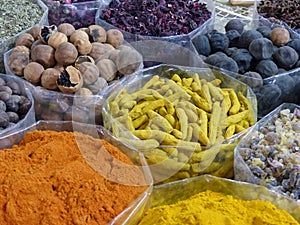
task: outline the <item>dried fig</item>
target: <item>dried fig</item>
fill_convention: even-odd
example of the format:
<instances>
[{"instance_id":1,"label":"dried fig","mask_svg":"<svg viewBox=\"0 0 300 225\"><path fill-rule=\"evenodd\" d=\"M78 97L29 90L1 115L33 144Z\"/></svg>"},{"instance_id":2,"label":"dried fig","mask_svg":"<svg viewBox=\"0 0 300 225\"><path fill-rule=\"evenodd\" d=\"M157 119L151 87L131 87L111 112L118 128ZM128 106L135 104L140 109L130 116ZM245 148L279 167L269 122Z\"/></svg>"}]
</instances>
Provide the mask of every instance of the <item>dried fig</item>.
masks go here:
<instances>
[{"instance_id":1,"label":"dried fig","mask_svg":"<svg viewBox=\"0 0 300 225\"><path fill-rule=\"evenodd\" d=\"M111 29L107 31L107 40L106 42L110 44L116 48L121 45L122 45L124 41L124 37L121 31L117 29Z\"/></svg>"},{"instance_id":2,"label":"dried fig","mask_svg":"<svg viewBox=\"0 0 300 225\"><path fill-rule=\"evenodd\" d=\"M99 72L98 68L94 63L88 62L82 62L78 68L78 69L81 73L83 80L84 85L89 85L95 82L99 76Z\"/></svg>"},{"instance_id":3,"label":"dried fig","mask_svg":"<svg viewBox=\"0 0 300 225\"><path fill-rule=\"evenodd\" d=\"M78 53L76 48L73 44L68 42L63 42L65 43L61 43L57 48L55 52L55 59L59 64L64 65L69 65L73 63L74 63L78 56Z\"/></svg>"},{"instance_id":4,"label":"dried fig","mask_svg":"<svg viewBox=\"0 0 300 225\"><path fill-rule=\"evenodd\" d=\"M98 25L91 25L87 28L89 28L89 34L92 38L94 42L102 42L102 43L106 42L107 39L106 30L102 27Z\"/></svg>"},{"instance_id":5,"label":"dried fig","mask_svg":"<svg viewBox=\"0 0 300 225\"><path fill-rule=\"evenodd\" d=\"M270 36L270 38L274 45L278 46L282 46L289 42L290 38L290 34L288 30L284 28L280 27L275 27L277 28L272 29Z\"/></svg>"},{"instance_id":6,"label":"dried fig","mask_svg":"<svg viewBox=\"0 0 300 225\"><path fill-rule=\"evenodd\" d=\"M90 41L79 39L78 41L77 39L74 43L74 46L77 47L78 52L83 55L86 55L90 53L92 49L92 43L91 45Z\"/></svg>"},{"instance_id":7,"label":"dried fig","mask_svg":"<svg viewBox=\"0 0 300 225\"><path fill-rule=\"evenodd\" d=\"M61 43L68 42L68 40L67 36L63 33L59 32L54 32L56 33L51 34L48 40L48 45L52 46L53 48L57 49L57 48Z\"/></svg>"},{"instance_id":8,"label":"dried fig","mask_svg":"<svg viewBox=\"0 0 300 225\"><path fill-rule=\"evenodd\" d=\"M24 78L28 81L33 84L38 84L41 80L41 76L44 70L44 67L40 64L36 62L30 62L24 69Z\"/></svg>"},{"instance_id":9,"label":"dried fig","mask_svg":"<svg viewBox=\"0 0 300 225\"><path fill-rule=\"evenodd\" d=\"M58 87L56 82L58 78L61 73L61 71L55 68L49 68L43 71L41 78L41 85L45 88L49 90L56 90Z\"/></svg>"},{"instance_id":10,"label":"dried fig","mask_svg":"<svg viewBox=\"0 0 300 225\"><path fill-rule=\"evenodd\" d=\"M79 70L72 66L68 66L59 76L56 82L57 82L58 88L64 93L69 93L69 94L73 93L77 91L82 87L83 83L82 75L81 74Z\"/></svg>"},{"instance_id":11,"label":"dried fig","mask_svg":"<svg viewBox=\"0 0 300 225\"><path fill-rule=\"evenodd\" d=\"M57 27L54 25L50 26L42 26L40 30L39 38L43 43L47 44L50 37L53 33L57 32Z\"/></svg>"},{"instance_id":12,"label":"dried fig","mask_svg":"<svg viewBox=\"0 0 300 225\"><path fill-rule=\"evenodd\" d=\"M104 59L97 61L96 65L98 68L99 72L99 76L104 78L107 81L112 81L116 76L117 70L118 72L117 67L113 61L109 59Z\"/></svg>"},{"instance_id":13,"label":"dried fig","mask_svg":"<svg viewBox=\"0 0 300 225\"><path fill-rule=\"evenodd\" d=\"M58 31L64 33L67 37L71 36L71 35L75 30L75 28L72 24L68 23L63 23L58 26Z\"/></svg>"},{"instance_id":14,"label":"dried fig","mask_svg":"<svg viewBox=\"0 0 300 225\"><path fill-rule=\"evenodd\" d=\"M127 75L132 73L136 71L142 66L143 60L142 56L136 51L132 49L133 50L121 50L117 56L115 61L119 72L124 75Z\"/></svg>"},{"instance_id":15,"label":"dried fig","mask_svg":"<svg viewBox=\"0 0 300 225\"><path fill-rule=\"evenodd\" d=\"M95 60L101 56L109 51L110 51L108 47L105 44L97 42L93 42L92 45L92 49L90 53L88 54Z\"/></svg>"},{"instance_id":16,"label":"dried fig","mask_svg":"<svg viewBox=\"0 0 300 225\"><path fill-rule=\"evenodd\" d=\"M31 48L32 43L33 45L34 39L32 35L28 33L23 33L25 34L22 34L18 37L17 38L15 44L17 46L25 46L29 48Z\"/></svg>"},{"instance_id":17,"label":"dried fig","mask_svg":"<svg viewBox=\"0 0 300 225\"><path fill-rule=\"evenodd\" d=\"M71 34L70 38L70 42L73 43L78 40L84 40L89 41L89 35L84 31L80 30L76 30Z\"/></svg>"},{"instance_id":18,"label":"dried fig","mask_svg":"<svg viewBox=\"0 0 300 225\"><path fill-rule=\"evenodd\" d=\"M31 51L31 57L32 61L40 63L45 68L53 67L55 64L54 54L55 52L54 48L48 45L41 44L34 47Z\"/></svg>"}]
</instances>

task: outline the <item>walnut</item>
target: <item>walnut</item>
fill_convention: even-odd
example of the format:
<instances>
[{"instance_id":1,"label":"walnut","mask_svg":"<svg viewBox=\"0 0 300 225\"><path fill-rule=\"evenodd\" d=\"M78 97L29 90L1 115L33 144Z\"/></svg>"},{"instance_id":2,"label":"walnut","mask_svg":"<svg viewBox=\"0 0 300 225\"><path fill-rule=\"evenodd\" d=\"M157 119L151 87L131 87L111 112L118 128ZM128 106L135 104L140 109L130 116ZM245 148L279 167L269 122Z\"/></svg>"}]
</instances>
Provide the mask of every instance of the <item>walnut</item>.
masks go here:
<instances>
[{"instance_id":1,"label":"walnut","mask_svg":"<svg viewBox=\"0 0 300 225\"><path fill-rule=\"evenodd\" d=\"M31 48L32 45L34 41L34 37L30 34L29 33L26 33L22 34L18 37L17 38L15 44L17 46L25 46L29 48Z\"/></svg>"},{"instance_id":2,"label":"walnut","mask_svg":"<svg viewBox=\"0 0 300 225\"><path fill-rule=\"evenodd\" d=\"M74 26L72 24L68 23L63 23L58 26L58 31L64 33L67 37L71 36L71 35L75 30Z\"/></svg>"},{"instance_id":3,"label":"walnut","mask_svg":"<svg viewBox=\"0 0 300 225\"><path fill-rule=\"evenodd\" d=\"M61 43L57 48L55 52L55 59L59 64L64 65L69 65L74 63L78 56L78 53L76 48L73 44L68 42L63 42L65 43Z\"/></svg>"},{"instance_id":4,"label":"walnut","mask_svg":"<svg viewBox=\"0 0 300 225\"><path fill-rule=\"evenodd\" d=\"M56 90L58 87L56 82L59 76L62 72L59 70L55 68L49 68L45 70L44 71L41 76L41 85L45 88L49 90Z\"/></svg>"},{"instance_id":5,"label":"walnut","mask_svg":"<svg viewBox=\"0 0 300 225\"><path fill-rule=\"evenodd\" d=\"M51 34L48 40L48 45L52 46L53 48L57 49L57 48L61 43L68 42L68 40L67 36L63 33L60 32L56 32Z\"/></svg>"},{"instance_id":6,"label":"walnut","mask_svg":"<svg viewBox=\"0 0 300 225\"><path fill-rule=\"evenodd\" d=\"M89 28L89 34L92 38L94 42L102 42L102 43L106 42L107 38L106 31L104 28L99 25L91 25L87 28Z\"/></svg>"},{"instance_id":7,"label":"walnut","mask_svg":"<svg viewBox=\"0 0 300 225\"><path fill-rule=\"evenodd\" d=\"M117 29L111 29L107 31L107 41L105 41L109 44L110 44L116 48L121 45L122 45L124 41L124 37L121 31Z\"/></svg>"},{"instance_id":8,"label":"walnut","mask_svg":"<svg viewBox=\"0 0 300 225\"><path fill-rule=\"evenodd\" d=\"M113 61L109 59L104 59L97 61L96 65L98 68L99 72L99 76L104 78L108 82L113 80L116 76L117 70L118 72L117 67Z\"/></svg>"},{"instance_id":9,"label":"walnut","mask_svg":"<svg viewBox=\"0 0 300 225\"><path fill-rule=\"evenodd\" d=\"M31 57L32 61L40 63L45 68L53 67L55 64L54 54L55 52L54 48L48 45L41 44L34 47L31 51Z\"/></svg>"},{"instance_id":10,"label":"walnut","mask_svg":"<svg viewBox=\"0 0 300 225\"><path fill-rule=\"evenodd\" d=\"M65 68L65 69L59 76L56 82L58 86L59 89L64 93L68 93L70 94L75 92L79 90L82 86L83 85L83 81L82 76L79 70L72 66L69 66Z\"/></svg>"},{"instance_id":11,"label":"walnut","mask_svg":"<svg viewBox=\"0 0 300 225\"><path fill-rule=\"evenodd\" d=\"M78 68L78 69L81 73L83 80L84 85L89 85L95 82L99 76L99 72L98 68L94 63L88 62L82 62Z\"/></svg>"},{"instance_id":12,"label":"walnut","mask_svg":"<svg viewBox=\"0 0 300 225\"><path fill-rule=\"evenodd\" d=\"M31 83L35 85L39 83L41 80L41 76L44 71L44 67L40 64L36 62L30 62L29 65L28 63L24 69L24 78Z\"/></svg>"}]
</instances>

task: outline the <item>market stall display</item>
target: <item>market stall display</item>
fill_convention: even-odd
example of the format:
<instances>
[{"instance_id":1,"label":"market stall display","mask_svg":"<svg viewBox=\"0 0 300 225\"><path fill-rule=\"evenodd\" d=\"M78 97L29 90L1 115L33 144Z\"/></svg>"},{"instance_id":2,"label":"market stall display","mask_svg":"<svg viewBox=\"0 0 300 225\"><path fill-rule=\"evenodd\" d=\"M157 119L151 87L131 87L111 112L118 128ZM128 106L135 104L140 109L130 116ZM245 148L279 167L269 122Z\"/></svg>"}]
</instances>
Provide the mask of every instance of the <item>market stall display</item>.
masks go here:
<instances>
[{"instance_id":1,"label":"market stall display","mask_svg":"<svg viewBox=\"0 0 300 225\"><path fill-rule=\"evenodd\" d=\"M55 120L73 120L81 122L88 122L93 123L95 120L95 111L101 107L102 102L96 95L111 83L120 78L136 71L143 67L142 58L140 54L133 48L125 42L122 34L119 30L115 29L106 30L102 27L98 25L91 25L84 30L80 29L75 29L71 24L63 23L57 27L54 25L48 26L32 27L28 32L21 35L17 38L15 47L4 54L6 74L13 74L22 77L33 85L28 84L36 101L36 109L41 109L42 111L37 110L36 115L38 119ZM34 30L36 35L31 34Z\"/></svg>"},{"instance_id":2,"label":"market stall display","mask_svg":"<svg viewBox=\"0 0 300 225\"><path fill-rule=\"evenodd\" d=\"M151 169L156 182L164 182L191 177L206 173L212 173L219 176L232 177L232 165L233 149L236 143L234 134L238 134L256 123L256 99L251 89L244 84L233 79L218 71L213 71L204 68L182 67L171 65L161 65L140 71L127 78L122 79L102 95L103 99L107 99L104 105L103 112L104 126L123 142L143 152L149 164L153 165Z\"/></svg>"},{"instance_id":3,"label":"market stall display","mask_svg":"<svg viewBox=\"0 0 300 225\"><path fill-rule=\"evenodd\" d=\"M238 144L235 150L235 179L257 184L264 185L271 189L279 192L299 202L300 198L300 194L299 190L300 186L300 181L299 177L300 171L299 150L300 130L300 106L293 104L285 103L278 107L259 121Z\"/></svg>"},{"instance_id":4,"label":"market stall display","mask_svg":"<svg viewBox=\"0 0 300 225\"><path fill-rule=\"evenodd\" d=\"M34 125L4 138L0 138L1 147L0 156L1 160L2 176L5 180L1 192L3 197L0 202L4 209L1 214L0 221L17 224L37 224L41 221L49 221L49 224L79 224L83 222L87 224L119 224L128 217L136 205L140 205L147 199L152 186L152 180L147 166L141 153L129 149L109 136L107 132L101 128L73 122L58 122L40 121ZM4 148L6 139L13 140L10 148Z\"/></svg>"},{"instance_id":5,"label":"market stall display","mask_svg":"<svg viewBox=\"0 0 300 225\"><path fill-rule=\"evenodd\" d=\"M155 186L149 200L148 208L137 210L140 214L133 214L131 217L140 222L135 224L170 224L173 222L177 224L186 224L188 220L190 224L196 224L200 222L203 224L214 224L223 225L234 224L238 221L241 224L256 224L287 224L299 224L300 219L299 216L300 209L298 204L290 199L273 192L262 186L220 178L209 175L205 175L197 177L166 184ZM151 212L155 213L156 209L164 215L157 213L151 217L147 217ZM247 209L243 209L243 204L248 205ZM141 218L140 211L145 212ZM213 196L218 196L215 202ZM202 200L197 202L197 197ZM176 213L176 207L180 208ZM186 201L189 204L185 205Z\"/></svg>"},{"instance_id":6,"label":"market stall display","mask_svg":"<svg viewBox=\"0 0 300 225\"><path fill-rule=\"evenodd\" d=\"M35 123L34 99L32 95L22 79L15 77L9 76L4 74L0 74L0 137L4 136L8 134L16 132L29 126Z\"/></svg>"},{"instance_id":7,"label":"market stall display","mask_svg":"<svg viewBox=\"0 0 300 225\"><path fill-rule=\"evenodd\" d=\"M203 33L196 36L192 39L193 45L204 61L208 65L229 71L232 76L246 83L253 88L258 100L258 114L260 118L262 117L284 102L299 103L300 99L297 94L300 92L299 73L300 73L298 47L299 36L294 30L284 27L279 26L267 20L254 20L230 19L224 26L225 33L217 30L207 30ZM247 29L243 28L247 25Z\"/></svg>"},{"instance_id":8,"label":"market stall display","mask_svg":"<svg viewBox=\"0 0 300 225\"><path fill-rule=\"evenodd\" d=\"M4 63L3 54L14 46L15 41L17 37L31 27L36 24L48 24L48 9L44 3L40 0L22 0L18 1L7 0L1 1L0 8L1 15L0 26L1 29L0 34L0 73L4 73Z\"/></svg>"},{"instance_id":9,"label":"market stall display","mask_svg":"<svg viewBox=\"0 0 300 225\"><path fill-rule=\"evenodd\" d=\"M46 5L49 9L49 13L48 17L49 23L58 26L63 23L69 23L73 25L77 29L95 24L95 17L98 7L104 2L101 0L93 0L95 1L87 0L42 0Z\"/></svg>"}]
</instances>

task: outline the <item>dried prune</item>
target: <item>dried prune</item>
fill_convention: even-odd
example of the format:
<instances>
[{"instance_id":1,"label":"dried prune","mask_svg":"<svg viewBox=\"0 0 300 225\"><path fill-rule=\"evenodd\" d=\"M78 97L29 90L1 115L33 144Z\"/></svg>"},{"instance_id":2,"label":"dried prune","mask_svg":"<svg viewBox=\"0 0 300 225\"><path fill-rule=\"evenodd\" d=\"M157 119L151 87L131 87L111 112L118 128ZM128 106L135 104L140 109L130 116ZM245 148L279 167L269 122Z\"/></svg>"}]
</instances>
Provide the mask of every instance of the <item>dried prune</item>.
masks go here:
<instances>
[{"instance_id":1,"label":"dried prune","mask_svg":"<svg viewBox=\"0 0 300 225\"><path fill-rule=\"evenodd\" d=\"M229 41L228 37L224 34L215 30L213 30L213 31L209 33L209 39L211 47L212 52L214 53L219 51L223 51L223 52L227 50L229 46Z\"/></svg>"},{"instance_id":2,"label":"dried prune","mask_svg":"<svg viewBox=\"0 0 300 225\"><path fill-rule=\"evenodd\" d=\"M271 27L263 25L262 25L260 26L256 29L256 30L261 33L263 37L268 38L270 38L271 31L272 31Z\"/></svg>"},{"instance_id":3,"label":"dried prune","mask_svg":"<svg viewBox=\"0 0 300 225\"><path fill-rule=\"evenodd\" d=\"M226 32L226 36L228 37L229 41L229 47L237 47L239 42L240 34L237 30L230 30Z\"/></svg>"},{"instance_id":4,"label":"dried prune","mask_svg":"<svg viewBox=\"0 0 300 225\"><path fill-rule=\"evenodd\" d=\"M197 51L200 55L208 56L210 54L211 50L211 49L208 37L205 35L198 35L194 38L193 38L192 42L195 47Z\"/></svg>"},{"instance_id":5,"label":"dried prune","mask_svg":"<svg viewBox=\"0 0 300 225\"><path fill-rule=\"evenodd\" d=\"M267 60L262 60L256 65L255 70L259 73L260 73L263 78L266 78L277 74L278 73L278 69L277 65L271 60L269 59Z\"/></svg>"},{"instance_id":6,"label":"dried prune","mask_svg":"<svg viewBox=\"0 0 300 225\"><path fill-rule=\"evenodd\" d=\"M211 55L206 58L205 63L207 63L213 66L227 70L233 72L237 73L238 71L238 66L236 62L231 58L226 55L226 54L221 52L217 52L217 53Z\"/></svg>"},{"instance_id":7,"label":"dried prune","mask_svg":"<svg viewBox=\"0 0 300 225\"><path fill-rule=\"evenodd\" d=\"M299 58L298 53L292 48L288 46L284 46L277 49L273 56L278 65L283 68L287 69L291 69L297 62Z\"/></svg>"},{"instance_id":8,"label":"dried prune","mask_svg":"<svg viewBox=\"0 0 300 225\"><path fill-rule=\"evenodd\" d=\"M249 51L252 55L252 56L258 60L267 59L271 58L271 57L273 54L274 49L273 48L273 42L266 38L260 38L255 40L254 40L250 43L249 47Z\"/></svg>"},{"instance_id":9,"label":"dried prune","mask_svg":"<svg viewBox=\"0 0 300 225\"><path fill-rule=\"evenodd\" d=\"M244 25L241 21L240 19L233 19L229 20L225 26L225 30L226 32L230 30L235 30L239 32L240 34L242 33L244 29Z\"/></svg>"},{"instance_id":10,"label":"dried prune","mask_svg":"<svg viewBox=\"0 0 300 225\"><path fill-rule=\"evenodd\" d=\"M241 34L241 35L239 39L239 46L240 48L244 48L248 49L249 46L252 41L256 39L261 38L263 37L261 33L255 30L247 30L245 31Z\"/></svg>"},{"instance_id":11,"label":"dried prune","mask_svg":"<svg viewBox=\"0 0 300 225\"><path fill-rule=\"evenodd\" d=\"M250 68L252 57L248 50L246 49L238 49L232 53L230 57L235 60L238 66L239 70L239 72L243 74L244 73Z\"/></svg>"}]
</instances>

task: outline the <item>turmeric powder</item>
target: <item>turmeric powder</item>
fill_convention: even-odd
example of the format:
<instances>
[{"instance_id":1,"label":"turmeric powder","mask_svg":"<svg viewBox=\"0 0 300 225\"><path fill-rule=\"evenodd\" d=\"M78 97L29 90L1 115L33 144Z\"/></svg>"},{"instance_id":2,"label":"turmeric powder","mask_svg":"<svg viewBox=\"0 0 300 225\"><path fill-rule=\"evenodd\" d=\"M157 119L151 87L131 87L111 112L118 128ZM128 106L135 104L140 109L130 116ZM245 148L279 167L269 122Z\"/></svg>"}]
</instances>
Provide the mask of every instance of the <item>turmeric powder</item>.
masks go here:
<instances>
[{"instance_id":1,"label":"turmeric powder","mask_svg":"<svg viewBox=\"0 0 300 225\"><path fill-rule=\"evenodd\" d=\"M211 225L209 224L224 225L237 225L235 224L244 225L299 225L299 223L289 214L285 211L279 209L270 202L259 200L252 200L248 201L235 198L233 196L220 193L214 192L208 190L197 194L186 200L180 201L174 204L155 207L147 211L142 219L139 223L139 225L156 225L183 224L187 225L191 224Z\"/></svg>"}]
</instances>

